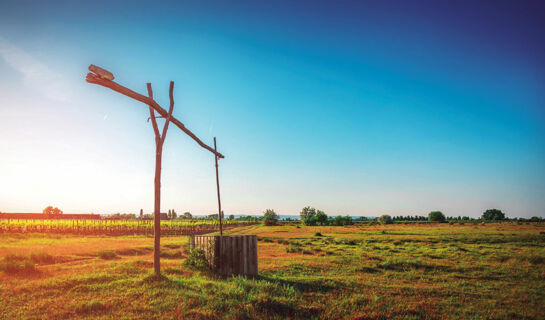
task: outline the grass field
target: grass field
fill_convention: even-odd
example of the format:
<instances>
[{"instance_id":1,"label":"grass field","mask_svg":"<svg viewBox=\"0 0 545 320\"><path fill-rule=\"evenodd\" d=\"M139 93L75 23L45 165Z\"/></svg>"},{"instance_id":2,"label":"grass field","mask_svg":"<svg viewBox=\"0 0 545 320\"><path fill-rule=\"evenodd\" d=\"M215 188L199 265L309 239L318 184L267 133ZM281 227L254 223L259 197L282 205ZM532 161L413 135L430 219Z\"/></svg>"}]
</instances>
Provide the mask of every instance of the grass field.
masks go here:
<instances>
[{"instance_id":1,"label":"grass field","mask_svg":"<svg viewBox=\"0 0 545 320\"><path fill-rule=\"evenodd\" d=\"M360 319L543 319L545 300L545 225L504 223L480 225L440 224L420 225L402 224L346 227L248 226L229 230L233 234L258 234L259 277L255 279L235 278L222 279L187 269L182 265L187 253L178 248L187 246L187 237L166 237L162 239L162 268L167 279L160 281L152 280L152 237L132 237L80 236L36 234L0 234L0 266L4 265L4 272L0 272L0 319L78 318L107 319L117 318L162 319L271 319L275 318ZM27 263L27 268L6 270L8 263Z\"/></svg>"}]
</instances>

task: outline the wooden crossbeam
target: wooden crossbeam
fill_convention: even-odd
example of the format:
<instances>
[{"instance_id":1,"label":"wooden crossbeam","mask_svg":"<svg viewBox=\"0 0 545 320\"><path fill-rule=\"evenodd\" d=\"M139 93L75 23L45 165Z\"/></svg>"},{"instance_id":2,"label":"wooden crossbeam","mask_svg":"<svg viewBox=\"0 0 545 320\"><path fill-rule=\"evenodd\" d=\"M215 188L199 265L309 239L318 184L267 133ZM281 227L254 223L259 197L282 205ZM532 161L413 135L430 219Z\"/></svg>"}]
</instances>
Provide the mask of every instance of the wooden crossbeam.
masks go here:
<instances>
[{"instance_id":1,"label":"wooden crossbeam","mask_svg":"<svg viewBox=\"0 0 545 320\"><path fill-rule=\"evenodd\" d=\"M127 88L113 81L106 78L93 73L88 73L86 79L87 82L100 85L111 89L115 91L139 101L151 107L156 111L162 116L166 118L168 117L168 112L164 109L156 102L152 99ZM184 124L171 115L169 120L189 136L201 146L214 154L219 158L224 158L224 156L203 142L194 134L190 130L186 128Z\"/></svg>"}]
</instances>

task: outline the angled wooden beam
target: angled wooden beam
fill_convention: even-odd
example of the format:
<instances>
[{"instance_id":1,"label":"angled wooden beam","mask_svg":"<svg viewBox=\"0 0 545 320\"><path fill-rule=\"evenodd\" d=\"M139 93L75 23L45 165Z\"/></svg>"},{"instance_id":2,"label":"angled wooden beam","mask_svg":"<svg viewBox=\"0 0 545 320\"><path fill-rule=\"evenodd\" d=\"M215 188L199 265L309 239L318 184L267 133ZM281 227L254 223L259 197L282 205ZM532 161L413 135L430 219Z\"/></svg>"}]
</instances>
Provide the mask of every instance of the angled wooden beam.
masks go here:
<instances>
[{"instance_id":1,"label":"angled wooden beam","mask_svg":"<svg viewBox=\"0 0 545 320\"><path fill-rule=\"evenodd\" d=\"M215 156L215 162L216 176L217 188L218 204L218 208L219 216L218 214L219 219L220 229L220 236L223 236L222 217L221 203L220 192L219 178L218 167L218 158L219 157ZM216 137L214 137L214 150L218 149L217 148L216 141Z\"/></svg>"},{"instance_id":2,"label":"angled wooden beam","mask_svg":"<svg viewBox=\"0 0 545 320\"><path fill-rule=\"evenodd\" d=\"M152 99L129 89L107 78L98 75L93 73L88 73L86 79L87 82L100 85L111 89L115 91L139 101L151 107L166 119L168 116L169 118L168 112L164 109ZM175 118L170 115L170 121L188 135L202 147L206 149L214 154L219 158L224 158L224 156L203 142L194 134L190 130L186 128L184 124Z\"/></svg>"}]
</instances>

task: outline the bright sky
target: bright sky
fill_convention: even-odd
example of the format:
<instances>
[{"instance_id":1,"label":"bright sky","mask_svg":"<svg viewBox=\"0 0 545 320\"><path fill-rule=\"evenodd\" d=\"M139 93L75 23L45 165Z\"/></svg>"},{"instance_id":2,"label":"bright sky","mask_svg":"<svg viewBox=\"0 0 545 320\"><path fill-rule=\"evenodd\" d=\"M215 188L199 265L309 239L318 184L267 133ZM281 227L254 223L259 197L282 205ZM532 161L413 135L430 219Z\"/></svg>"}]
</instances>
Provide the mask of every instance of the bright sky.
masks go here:
<instances>
[{"instance_id":1,"label":"bright sky","mask_svg":"<svg viewBox=\"0 0 545 320\"><path fill-rule=\"evenodd\" d=\"M1 1L0 7L0 212L39 212L49 204L70 212L103 213L153 211L154 138L147 106L107 89L84 82L88 64L95 64L113 72L117 82L145 95L147 82L153 83L155 99L167 109L169 80L175 81L175 116L209 145L217 135L219 150L227 156L220 163L221 200L226 214L255 214L272 207L280 214L296 214L307 204L323 210L330 215L424 215L435 209L449 215L479 216L486 208L499 208L512 217L545 216L545 9L542 1L449 2L445 1L351 1L319 2L269 1L259 4L255 1L158 1L121 3L116 1ZM162 208L213 214L217 209L213 156L172 125L165 143L162 183Z\"/></svg>"}]
</instances>

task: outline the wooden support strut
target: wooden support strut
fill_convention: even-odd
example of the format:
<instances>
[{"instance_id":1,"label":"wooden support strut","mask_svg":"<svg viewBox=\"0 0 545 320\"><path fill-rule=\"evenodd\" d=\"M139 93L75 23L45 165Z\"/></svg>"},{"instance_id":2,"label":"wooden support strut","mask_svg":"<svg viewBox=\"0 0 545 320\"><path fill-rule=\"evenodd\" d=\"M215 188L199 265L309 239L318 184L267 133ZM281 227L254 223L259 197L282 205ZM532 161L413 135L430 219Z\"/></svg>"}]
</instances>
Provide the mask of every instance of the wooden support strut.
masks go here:
<instances>
[{"instance_id":1,"label":"wooden support strut","mask_svg":"<svg viewBox=\"0 0 545 320\"><path fill-rule=\"evenodd\" d=\"M145 96L131 90L115 82L99 76L98 74L88 73L86 79L87 82L100 85L111 89L141 102L150 106L162 116L166 118L168 117L168 112L165 110L151 98ZM219 158L224 158L224 156L203 142L194 134L190 130L186 128L184 124L175 118L170 115L170 121L188 135L202 147L208 150L214 154Z\"/></svg>"},{"instance_id":2,"label":"wooden support strut","mask_svg":"<svg viewBox=\"0 0 545 320\"><path fill-rule=\"evenodd\" d=\"M218 216L219 220L220 232L220 236L222 236L223 235L222 218L221 201L220 196L219 176L218 169L218 158L219 157L215 156L215 160L216 178L217 186L218 206L218 210L219 214ZM217 150L216 141L216 137L214 137L214 150Z\"/></svg>"}]
</instances>

